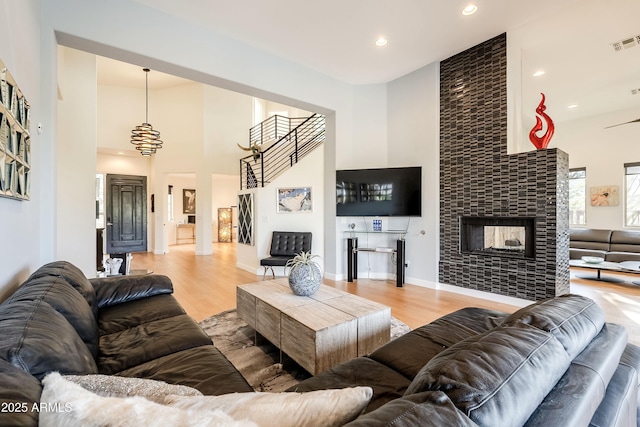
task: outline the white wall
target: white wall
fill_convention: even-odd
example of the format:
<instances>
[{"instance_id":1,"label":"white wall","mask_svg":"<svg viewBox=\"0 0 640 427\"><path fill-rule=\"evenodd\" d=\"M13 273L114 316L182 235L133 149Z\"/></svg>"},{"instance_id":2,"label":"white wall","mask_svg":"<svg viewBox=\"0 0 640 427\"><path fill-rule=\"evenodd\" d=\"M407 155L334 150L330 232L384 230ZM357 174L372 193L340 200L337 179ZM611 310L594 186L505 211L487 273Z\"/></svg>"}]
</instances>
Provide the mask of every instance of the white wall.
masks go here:
<instances>
[{"instance_id":1,"label":"white wall","mask_svg":"<svg viewBox=\"0 0 640 427\"><path fill-rule=\"evenodd\" d=\"M217 226L218 228L217 212L218 208L226 208L233 207L232 212L233 213L232 222L233 227L232 232L232 241L237 242L237 216L237 212L239 185L240 177L237 175L212 174L212 187L213 191L212 198L212 204L213 220L212 224L213 230L213 242L218 241L217 236Z\"/></svg>"},{"instance_id":2,"label":"white wall","mask_svg":"<svg viewBox=\"0 0 640 427\"><path fill-rule=\"evenodd\" d=\"M640 123L634 123L607 129L605 127L624 122L640 117L640 108L629 110L619 111L596 117L592 117L561 123L552 143L569 154L570 168L586 167L586 222L586 227L605 229L624 229L624 163L640 162ZM589 189L594 186L608 186L615 185L619 187L619 206L591 207L589 195Z\"/></svg>"},{"instance_id":3,"label":"white wall","mask_svg":"<svg viewBox=\"0 0 640 427\"><path fill-rule=\"evenodd\" d=\"M58 102L59 122L57 139L59 153L56 168L57 221L55 258L68 261L80 268L87 277L95 277L97 271L95 251L96 244L95 203L95 186L97 135L97 104L96 61L94 55L75 50L65 50L63 59L65 72L60 78L66 80L61 90L62 100Z\"/></svg>"},{"instance_id":4,"label":"white wall","mask_svg":"<svg viewBox=\"0 0 640 427\"><path fill-rule=\"evenodd\" d=\"M206 145L212 147L210 170L217 174L234 175L239 175L239 158L244 157L247 153L241 150L237 145L248 146L249 130L252 126L253 102L252 97L227 90L210 86L204 86L204 136ZM239 189L239 179L234 188Z\"/></svg>"},{"instance_id":5,"label":"white wall","mask_svg":"<svg viewBox=\"0 0 640 427\"><path fill-rule=\"evenodd\" d=\"M47 239L43 238L41 231L55 221L55 214L48 210L45 218L41 214L46 209L42 202L43 198L51 200L55 197L50 174L41 167L43 162L51 163L52 159L42 155L40 147L45 141L36 131L36 125L40 121L44 106L41 97L41 72L45 73L41 66L40 57L40 2L36 0L25 0L17 2L10 0L0 0L0 58L15 79L31 106L31 140L32 150L31 201L22 201L0 198L0 233L3 243L0 247L0 301L27 277L53 249L53 237L50 233ZM42 185L43 181L50 183L45 189ZM45 128L45 132L51 131Z\"/></svg>"},{"instance_id":6,"label":"white wall","mask_svg":"<svg viewBox=\"0 0 640 427\"><path fill-rule=\"evenodd\" d=\"M268 187L260 188L255 191L255 247L238 244L238 267L248 270L257 274L263 274L263 269L259 265L259 260L269 256L272 231L307 231L312 233L312 253L321 257L318 261L324 273L325 255L325 241L323 237L324 229L325 193L323 172L324 156L323 147L319 147L301 160L284 174L272 181ZM277 213L277 188L312 187L312 212L298 213ZM277 275L283 275L283 268L275 269Z\"/></svg>"},{"instance_id":7,"label":"white wall","mask_svg":"<svg viewBox=\"0 0 640 427\"><path fill-rule=\"evenodd\" d=\"M411 218L406 239L406 259L409 264L406 270L406 281L415 284L427 284L437 282L438 274L439 240L439 64L432 64L389 83L387 111L389 148L388 152L389 164L395 166L422 166L422 218Z\"/></svg>"}]
</instances>

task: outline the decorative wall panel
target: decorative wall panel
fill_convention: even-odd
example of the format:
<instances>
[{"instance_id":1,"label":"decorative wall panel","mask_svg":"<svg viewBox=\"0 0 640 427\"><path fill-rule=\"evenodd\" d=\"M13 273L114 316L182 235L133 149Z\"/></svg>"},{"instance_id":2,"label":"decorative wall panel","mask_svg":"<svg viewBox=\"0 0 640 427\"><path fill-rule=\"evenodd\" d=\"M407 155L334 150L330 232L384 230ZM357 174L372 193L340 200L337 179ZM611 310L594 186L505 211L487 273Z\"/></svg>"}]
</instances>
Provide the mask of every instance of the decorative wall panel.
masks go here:
<instances>
[{"instance_id":1,"label":"decorative wall panel","mask_svg":"<svg viewBox=\"0 0 640 427\"><path fill-rule=\"evenodd\" d=\"M557 149L546 149L511 155L507 155L506 35L503 34L441 62L440 111L440 244L439 282L471 289L531 300L539 300L569 292L568 155ZM466 253L461 252L460 223L462 217L524 217L535 218L535 245L534 256L521 258L488 254Z\"/></svg>"},{"instance_id":2,"label":"decorative wall panel","mask_svg":"<svg viewBox=\"0 0 640 427\"><path fill-rule=\"evenodd\" d=\"M0 197L8 197L27 201L30 197L31 153L29 130L30 126L30 107L22 92L2 61L0 61Z\"/></svg>"},{"instance_id":3,"label":"decorative wall panel","mask_svg":"<svg viewBox=\"0 0 640 427\"><path fill-rule=\"evenodd\" d=\"M253 194L240 194L238 197L238 243L254 246L254 213Z\"/></svg>"}]
</instances>

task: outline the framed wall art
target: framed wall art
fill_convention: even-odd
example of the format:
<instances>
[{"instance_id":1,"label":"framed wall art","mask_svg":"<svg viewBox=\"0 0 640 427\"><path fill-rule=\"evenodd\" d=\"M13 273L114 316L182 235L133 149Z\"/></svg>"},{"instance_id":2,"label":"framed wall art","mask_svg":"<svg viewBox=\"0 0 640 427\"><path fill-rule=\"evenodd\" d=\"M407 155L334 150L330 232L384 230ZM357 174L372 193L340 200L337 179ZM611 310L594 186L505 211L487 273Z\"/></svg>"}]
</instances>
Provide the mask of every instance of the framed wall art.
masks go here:
<instances>
[{"instance_id":1,"label":"framed wall art","mask_svg":"<svg viewBox=\"0 0 640 427\"><path fill-rule=\"evenodd\" d=\"M196 214L196 189L183 189L183 214Z\"/></svg>"},{"instance_id":2,"label":"framed wall art","mask_svg":"<svg viewBox=\"0 0 640 427\"><path fill-rule=\"evenodd\" d=\"M0 59L0 197L8 197L20 200L29 200L30 196L31 156L31 145L29 133L30 121L30 106L13 78Z\"/></svg>"},{"instance_id":3,"label":"framed wall art","mask_svg":"<svg viewBox=\"0 0 640 427\"><path fill-rule=\"evenodd\" d=\"M619 203L619 190L618 186L595 186L590 188L590 196L591 206L617 206Z\"/></svg>"},{"instance_id":4,"label":"framed wall art","mask_svg":"<svg viewBox=\"0 0 640 427\"><path fill-rule=\"evenodd\" d=\"M277 188L277 212L280 213L305 212L312 212L312 191L311 187L290 187L286 188Z\"/></svg>"}]
</instances>

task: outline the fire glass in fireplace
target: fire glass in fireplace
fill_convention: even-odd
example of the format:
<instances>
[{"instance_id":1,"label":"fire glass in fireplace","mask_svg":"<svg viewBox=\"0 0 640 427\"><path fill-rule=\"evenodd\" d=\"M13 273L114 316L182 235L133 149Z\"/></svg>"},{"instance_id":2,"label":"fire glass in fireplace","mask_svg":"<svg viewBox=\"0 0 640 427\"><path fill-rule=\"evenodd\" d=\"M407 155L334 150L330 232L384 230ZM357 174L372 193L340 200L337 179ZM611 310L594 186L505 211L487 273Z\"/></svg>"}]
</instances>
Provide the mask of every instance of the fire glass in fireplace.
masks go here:
<instances>
[{"instance_id":1,"label":"fire glass in fireplace","mask_svg":"<svg viewBox=\"0 0 640 427\"><path fill-rule=\"evenodd\" d=\"M492 255L535 259L535 218L529 217L461 217L460 226L461 253L468 253Z\"/></svg>"}]
</instances>

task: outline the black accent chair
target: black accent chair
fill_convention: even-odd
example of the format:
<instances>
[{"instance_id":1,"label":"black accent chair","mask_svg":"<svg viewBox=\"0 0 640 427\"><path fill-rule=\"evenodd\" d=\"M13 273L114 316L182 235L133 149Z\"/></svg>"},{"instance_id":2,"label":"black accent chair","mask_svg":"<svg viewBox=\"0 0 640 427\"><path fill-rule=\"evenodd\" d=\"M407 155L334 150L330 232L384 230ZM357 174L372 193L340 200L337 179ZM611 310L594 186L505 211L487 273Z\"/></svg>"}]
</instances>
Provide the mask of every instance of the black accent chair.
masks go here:
<instances>
[{"instance_id":1,"label":"black accent chair","mask_svg":"<svg viewBox=\"0 0 640 427\"><path fill-rule=\"evenodd\" d=\"M284 267L288 261L301 252L310 252L311 248L312 236L312 232L295 232L273 231L269 257L260 260L260 265L264 267L263 280L265 279L267 271L270 269L272 273L272 277L275 278L275 273L272 267Z\"/></svg>"}]
</instances>

